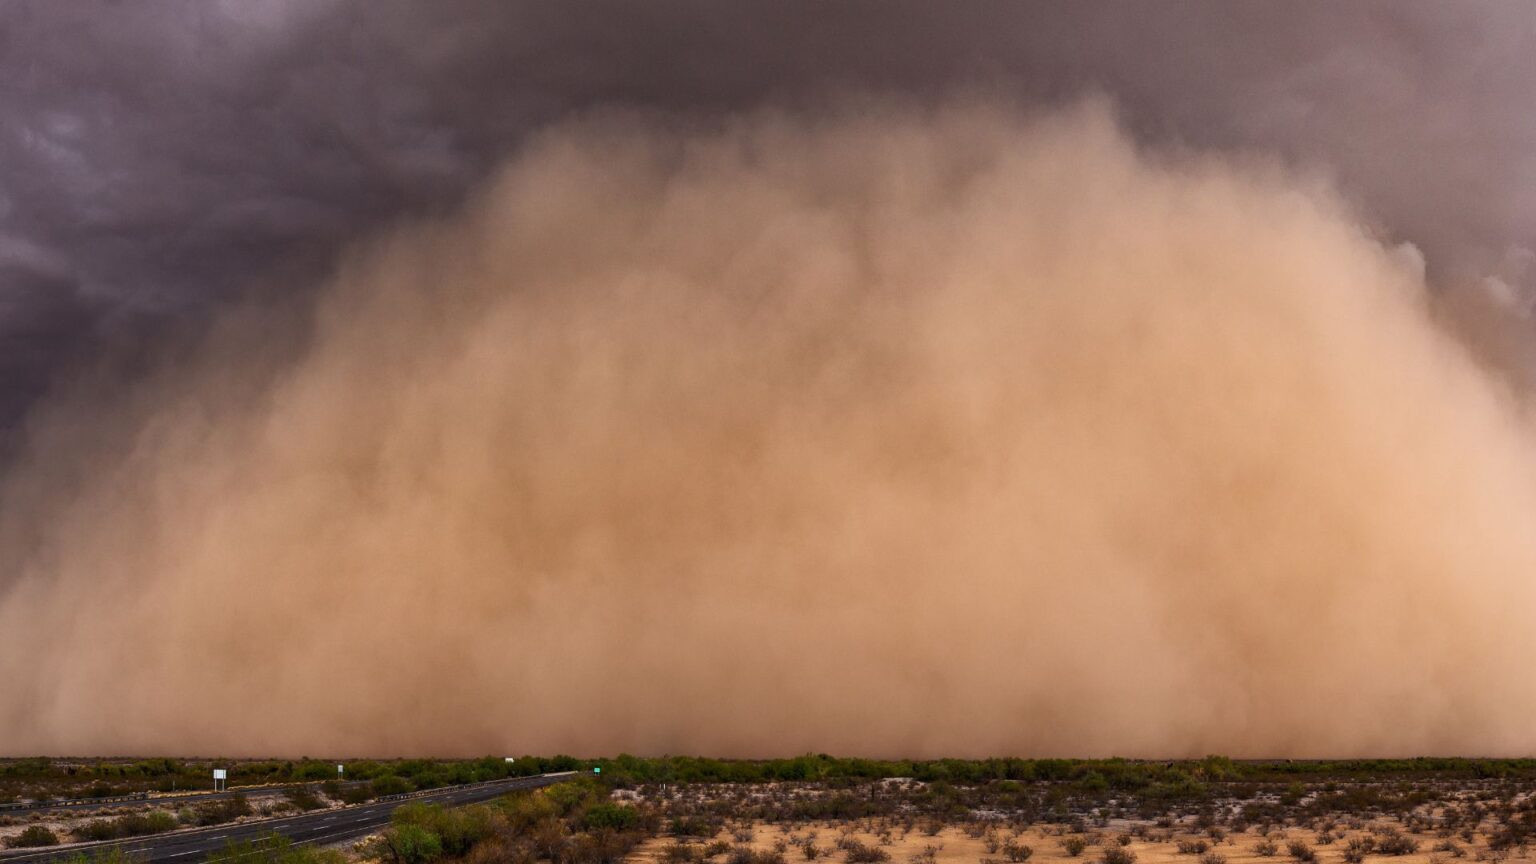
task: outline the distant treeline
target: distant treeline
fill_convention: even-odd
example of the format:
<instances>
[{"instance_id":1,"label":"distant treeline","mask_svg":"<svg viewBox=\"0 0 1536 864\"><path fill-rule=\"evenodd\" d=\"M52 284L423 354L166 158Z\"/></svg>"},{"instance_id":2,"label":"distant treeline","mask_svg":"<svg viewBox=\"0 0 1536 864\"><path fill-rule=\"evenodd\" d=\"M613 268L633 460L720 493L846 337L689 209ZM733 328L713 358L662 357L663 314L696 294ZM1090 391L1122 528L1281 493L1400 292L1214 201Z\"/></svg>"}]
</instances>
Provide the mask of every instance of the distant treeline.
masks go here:
<instances>
[{"instance_id":1,"label":"distant treeline","mask_svg":"<svg viewBox=\"0 0 1536 864\"><path fill-rule=\"evenodd\" d=\"M906 777L928 782L981 783L996 781L1041 782L1076 782L1095 788L1142 790L1158 786L1176 789L1196 782L1290 782L1297 781L1443 778L1470 779L1536 776L1536 759L1427 758L1359 760L1237 760L1216 755L1196 760L1157 761L1121 759L994 759L884 760L834 757L822 754L771 760L730 760L690 757L641 758L626 755L581 763L601 767L602 773L617 782L737 782L871 780Z\"/></svg>"},{"instance_id":2,"label":"distant treeline","mask_svg":"<svg viewBox=\"0 0 1536 864\"><path fill-rule=\"evenodd\" d=\"M234 760L230 759L192 760L165 758L131 760L26 758L0 761L0 801L15 797L3 793L16 783L37 783L80 790L82 796L107 797L145 789L163 792L211 789L213 767L226 768L230 787L275 784L341 781L349 787L356 781L367 781L370 795L383 795L562 770L576 770L584 764L571 757L540 758L532 757L513 763L492 756L472 760L439 760L417 759L385 760ZM345 765L345 772L338 775L337 764Z\"/></svg>"},{"instance_id":3,"label":"distant treeline","mask_svg":"<svg viewBox=\"0 0 1536 864\"><path fill-rule=\"evenodd\" d=\"M496 756L470 760L339 760L346 772L338 779L337 760L189 760L171 759L111 760L31 758L0 761L0 780L58 780L90 785L92 794L114 794L126 788L192 789L210 786L211 766L228 768L230 786L334 780L371 781L376 791L406 791L556 771L601 769L598 776L609 785L652 783L754 783L778 781L854 782L904 777L930 782L979 783L997 781L1078 783L1089 789L1118 789L1179 798L1199 785L1215 782L1275 782L1443 777L1449 779L1536 778L1536 759L1421 758L1382 760L1236 760L1216 755L1196 760L1153 761L1121 759L995 759L885 760L834 757L822 754L783 759L741 760L677 756L646 758L627 755L599 759L523 756L510 763Z\"/></svg>"}]
</instances>

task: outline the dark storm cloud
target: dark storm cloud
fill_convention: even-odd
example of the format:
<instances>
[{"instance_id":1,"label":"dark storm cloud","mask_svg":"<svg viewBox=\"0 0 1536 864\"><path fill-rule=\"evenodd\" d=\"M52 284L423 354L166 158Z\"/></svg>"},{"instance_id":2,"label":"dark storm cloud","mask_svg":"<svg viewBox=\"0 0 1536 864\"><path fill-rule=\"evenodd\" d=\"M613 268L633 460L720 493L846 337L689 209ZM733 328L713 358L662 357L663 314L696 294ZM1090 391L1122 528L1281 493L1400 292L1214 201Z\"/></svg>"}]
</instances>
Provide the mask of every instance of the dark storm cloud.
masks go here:
<instances>
[{"instance_id":1,"label":"dark storm cloud","mask_svg":"<svg viewBox=\"0 0 1536 864\"><path fill-rule=\"evenodd\" d=\"M59 372L126 346L129 354L199 322L237 296L271 299L307 290L341 244L406 215L449 207L532 129L587 106L619 104L708 113L773 103L810 104L849 89L936 96L964 86L986 86L1024 104L1066 99L1093 88L1111 96L1142 140L1271 153L1330 174L1388 235L1420 246L1444 291L1485 283L1492 303L1478 294L1454 307L1501 357L1523 345L1530 269L1520 263L1536 229L1536 114L1536 13L1521 2L1452 9L1439 4L934 4L377 2L366 0L111 3L80 0L13 0L0 7L0 406L6 425Z\"/></svg>"},{"instance_id":2,"label":"dark storm cloud","mask_svg":"<svg viewBox=\"0 0 1536 864\"><path fill-rule=\"evenodd\" d=\"M0 390L0 416L16 416L39 395L37 384L47 379L63 354L61 348L79 340L95 327L97 310L92 302L82 297L71 274L58 262L42 259L24 249L7 249L0 243L0 317L0 342L6 349L0 356L0 380L11 382L11 386Z\"/></svg>"},{"instance_id":3,"label":"dark storm cloud","mask_svg":"<svg viewBox=\"0 0 1536 864\"><path fill-rule=\"evenodd\" d=\"M0 420L11 448L0 481L0 717L0 752L488 752L511 746L565 752L1193 754L1531 753L1536 637L1522 617L1536 600L1536 444L1529 407L1444 332L1443 321L1503 370L1532 370L1533 14L1527 5L1331 4L410 2L334 1L0 2ZM401 692L434 692L421 710L402 710Z\"/></svg>"}]
</instances>

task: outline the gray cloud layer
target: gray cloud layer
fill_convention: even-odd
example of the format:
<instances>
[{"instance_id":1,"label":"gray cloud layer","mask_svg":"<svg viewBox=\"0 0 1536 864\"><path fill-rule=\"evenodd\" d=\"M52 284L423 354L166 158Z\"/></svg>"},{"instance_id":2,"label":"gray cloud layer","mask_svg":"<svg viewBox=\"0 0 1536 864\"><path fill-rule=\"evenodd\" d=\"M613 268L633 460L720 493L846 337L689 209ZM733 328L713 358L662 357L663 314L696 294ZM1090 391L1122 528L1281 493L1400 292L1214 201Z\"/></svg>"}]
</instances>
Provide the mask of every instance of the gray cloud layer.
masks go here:
<instances>
[{"instance_id":1,"label":"gray cloud layer","mask_svg":"<svg viewBox=\"0 0 1536 864\"><path fill-rule=\"evenodd\" d=\"M340 245L404 215L447 208L531 130L586 106L618 104L710 113L774 102L804 104L849 87L930 96L980 81L1022 104L1073 97L1091 87L1114 97L1137 135L1204 148L1261 150L1330 172L1384 229L1423 248L1443 292L1495 273L1523 309L1530 272L1519 252L1536 232L1536 116L1526 109L1536 94L1536 16L1525 3L1481 4L1471 11L1435 4L1086 4L516 3L464 0L428 4L326 0L202 3L11 0L0 8L0 419L8 426L61 369L107 356L118 362L191 327L238 295L272 299L306 291ZM1521 354L1525 329L1464 308L1495 353Z\"/></svg>"}]
</instances>

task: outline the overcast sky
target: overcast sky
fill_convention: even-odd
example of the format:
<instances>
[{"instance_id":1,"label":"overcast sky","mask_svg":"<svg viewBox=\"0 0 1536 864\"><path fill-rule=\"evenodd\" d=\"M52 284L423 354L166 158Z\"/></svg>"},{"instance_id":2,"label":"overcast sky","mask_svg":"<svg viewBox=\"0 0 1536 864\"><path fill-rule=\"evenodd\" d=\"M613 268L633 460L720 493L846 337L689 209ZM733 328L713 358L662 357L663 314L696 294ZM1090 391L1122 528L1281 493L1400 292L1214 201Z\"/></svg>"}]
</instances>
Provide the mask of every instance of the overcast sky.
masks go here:
<instances>
[{"instance_id":1,"label":"overcast sky","mask_svg":"<svg viewBox=\"0 0 1536 864\"><path fill-rule=\"evenodd\" d=\"M54 380L83 363L124 361L205 324L210 313L243 297L269 302L311 291L339 247L406 215L450 207L531 131L588 107L616 105L713 115L769 104L808 105L851 90L931 98L971 85L993 88L1026 105L1096 90L1114 99L1138 137L1154 144L1270 153L1332 177L1384 233L1422 248L1441 290L1495 275L1520 329L1536 214L1536 9L1528 3L1079 3L512 2L357 0L6 0L0 4L0 426L12 427Z\"/></svg>"}]
</instances>

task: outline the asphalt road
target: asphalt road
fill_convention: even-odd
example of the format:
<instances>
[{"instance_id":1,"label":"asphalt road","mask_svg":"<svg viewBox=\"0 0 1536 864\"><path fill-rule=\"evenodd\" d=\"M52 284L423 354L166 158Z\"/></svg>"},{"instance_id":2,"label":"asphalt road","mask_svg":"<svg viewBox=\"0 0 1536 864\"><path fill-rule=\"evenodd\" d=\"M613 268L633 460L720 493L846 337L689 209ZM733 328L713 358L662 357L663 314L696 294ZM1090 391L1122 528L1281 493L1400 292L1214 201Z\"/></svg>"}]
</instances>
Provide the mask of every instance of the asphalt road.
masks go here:
<instances>
[{"instance_id":1,"label":"asphalt road","mask_svg":"<svg viewBox=\"0 0 1536 864\"><path fill-rule=\"evenodd\" d=\"M213 800L225 799L241 795L252 799L281 795L295 788L320 789L321 783L307 783L232 787L228 791L214 792L210 791L190 792L181 794L155 795L141 799L121 800L120 796L105 800L81 800L68 803L0 807L0 813L8 814L70 810L85 810L192 804ZM344 787L356 786L369 781L347 781L340 784Z\"/></svg>"},{"instance_id":2,"label":"asphalt road","mask_svg":"<svg viewBox=\"0 0 1536 864\"><path fill-rule=\"evenodd\" d=\"M225 825L133 839L38 850L14 850L0 854L2 864L40 864L115 846L150 864L161 862L192 864L230 843L264 838L275 832L286 836L296 844L326 845L361 838L388 824L394 810L407 803L430 802L453 806L488 800L511 791L536 788L564 781L577 776L575 772L564 772L474 784L415 795L408 798L319 811L288 817Z\"/></svg>"}]
</instances>

